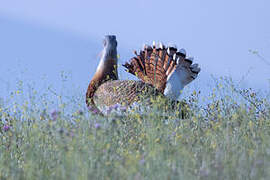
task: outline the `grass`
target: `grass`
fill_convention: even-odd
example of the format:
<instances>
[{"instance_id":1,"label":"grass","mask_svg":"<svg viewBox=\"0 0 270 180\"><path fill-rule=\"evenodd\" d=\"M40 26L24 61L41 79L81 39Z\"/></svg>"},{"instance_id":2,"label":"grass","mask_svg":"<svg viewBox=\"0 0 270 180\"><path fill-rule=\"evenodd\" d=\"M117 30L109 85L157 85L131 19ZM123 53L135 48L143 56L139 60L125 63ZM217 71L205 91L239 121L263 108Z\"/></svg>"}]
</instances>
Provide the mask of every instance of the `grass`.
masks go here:
<instances>
[{"instance_id":1,"label":"grass","mask_svg":"<svg viewBox=\"0 0 270 180\"><path fill-rule=\"evenodd\" d=\"M26 92L21 87L14 91L7 99L0 101L0 179L119 179L270 179L270 101L267 95L259 95L251 89L239 89L228 79L223 79L218 81L210 96L204 97L198 92L191 93L186 100L189 104L189 118L180 120L177 111L170 112L168 116L160 113L157 105L163 102L158 102L143 115L137 112L129 113L124 116L113 114L108 117L102 117L91 115L84 106L82 94L71 96L67 99L55 93L56 99L50 98L50 89L42 93L38 93L32 88Z\"/></svg>"}]
</instances>

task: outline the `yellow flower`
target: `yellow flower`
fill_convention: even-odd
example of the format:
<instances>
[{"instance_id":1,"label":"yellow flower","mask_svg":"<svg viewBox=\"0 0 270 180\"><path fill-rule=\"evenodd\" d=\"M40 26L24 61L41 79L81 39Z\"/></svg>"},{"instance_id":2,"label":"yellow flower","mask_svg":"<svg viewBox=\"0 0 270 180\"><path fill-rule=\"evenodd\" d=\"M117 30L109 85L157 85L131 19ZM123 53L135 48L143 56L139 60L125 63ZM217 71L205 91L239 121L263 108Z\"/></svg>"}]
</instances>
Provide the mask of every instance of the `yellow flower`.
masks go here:
<instances>
[{"instance_id":1,"label":"yellow flower","mask_svg":"<svg viewBox=\"0 0 270 180\"><path fill-rule=\"evenodd\" d=\"M217 144L214 142L212 142L211 145L212 148L215 149L216 149Z\"/></svg>"},{"instance_id":2,"label":"yellow flower","mask_svg":"<svg viewBox=\"0 0 270 180\"><path fill-rule=\"evenodd\" d=\"M253 129L253 122L251 121L250 120L248 124L250 129Z\"/></svg>"}]
</instances>

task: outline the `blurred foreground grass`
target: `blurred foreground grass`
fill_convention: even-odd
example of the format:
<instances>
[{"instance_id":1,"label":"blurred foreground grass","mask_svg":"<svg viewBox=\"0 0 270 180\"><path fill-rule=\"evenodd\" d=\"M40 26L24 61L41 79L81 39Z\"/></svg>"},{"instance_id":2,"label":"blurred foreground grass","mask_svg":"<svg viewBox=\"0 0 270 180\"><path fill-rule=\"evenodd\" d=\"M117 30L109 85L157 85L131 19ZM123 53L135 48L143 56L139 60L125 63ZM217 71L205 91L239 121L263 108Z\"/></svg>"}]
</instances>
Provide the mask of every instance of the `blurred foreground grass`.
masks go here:
<instances>
[{"instance_id":1,"label":"blurred foreground grass","mask_svg":"<svg viewBox=\"0 0 270 180\"><path fill-rule=\"evenodd\" d=\"M102 117L91 115L85 107L83 98L80 94L71 97L65 101L63 96L55 94L58 100L48 99L49 93L45 92L41 94L32 89L27 92L20 88L11 93L10 97L0 100L0 179L114 179L270 179L270 107L269 95L259 95L251 89L237 89L230 80L222 79L207 97L203 97L197 92L193 92L186 100L190 105L190 113L188 119L179 119L177 112L169 112L168 115L160 113L156 105L143 114L137 113L128 113L123 116L112 114L108 117ZM159 101L153 104L159 105Z\"/></svg>"}]
</instances>

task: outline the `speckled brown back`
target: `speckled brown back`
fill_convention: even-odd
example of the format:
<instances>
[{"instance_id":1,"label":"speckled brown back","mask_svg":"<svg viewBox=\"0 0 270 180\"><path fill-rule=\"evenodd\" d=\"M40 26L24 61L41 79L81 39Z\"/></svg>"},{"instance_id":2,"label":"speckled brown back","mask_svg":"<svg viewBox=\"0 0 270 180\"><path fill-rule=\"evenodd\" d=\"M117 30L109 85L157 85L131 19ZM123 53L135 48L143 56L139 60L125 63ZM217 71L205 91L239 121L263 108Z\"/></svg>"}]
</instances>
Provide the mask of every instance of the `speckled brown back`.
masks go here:
<instances>
[{"instance_id":1,"label":"speckled brown back","mask_svg":"<svg viewBox=\"0 0 270 180\"><path fill-rule=\"evenodd\" d=\"M145 83L141 81L127 80L115 80L113 81L108 81L99 86L95 93L93 98L95 102L96 105L101 106L99 105L106 106L111 106L115 104L119 104L127 106L132 104L132 103L141 101L151 97L152 96L156 96L158 95L163 96L163 94L161 93L155 88L150 84Z\"/></svg>"}]
</instances>

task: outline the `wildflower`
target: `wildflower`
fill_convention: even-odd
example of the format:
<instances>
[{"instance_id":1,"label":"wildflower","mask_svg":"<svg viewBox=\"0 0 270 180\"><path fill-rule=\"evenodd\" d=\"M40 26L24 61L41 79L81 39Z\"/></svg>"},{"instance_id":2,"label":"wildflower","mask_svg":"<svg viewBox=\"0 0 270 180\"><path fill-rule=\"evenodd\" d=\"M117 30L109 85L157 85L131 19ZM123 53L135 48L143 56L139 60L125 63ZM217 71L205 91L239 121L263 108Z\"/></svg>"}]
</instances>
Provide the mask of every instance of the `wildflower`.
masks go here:
<instances>
[{"instance_id":1,"label":"wildflower","mask_svg":"<svg viewBox=\"0 0 270 180\"><path fill-rule=\"evenodd\" d=\"M111 109L109 109L111 108L107 109L107 115L111 113Z\"/></svg>"},{"instance_id":2,"label":"wildflower","mask_svg":"<svg viewBox=\"0 0 270 180\"><path fill-rule=\"evenodd\" d=\"M113 104L115 105L109 106L109 108L107 110L107 114L109 114L113 111L119 110L117 109L122 107L118 104Z\"/></svg>"},{"instance_id":3,"label":"wildflower","mask_svg":"<svg viewBox=\"0 0 270 180\"><path fill-rule=\"evenodd\" d=\"M74 132L75 131L71 130L65 134L70 137L74 137Z\"/></svg>"},{"instance_id":4,"label":"wildflower","mask_svg":"<svg viewBox=\"0 0 270 180\"><path fill-rule=\"evenodd\" d=\"M40 119L43 120L45 120L47 117L47 113L45 109L44 109L40 115Z\"/></svg>"},{"instance_id":5,"label":"wildflower","mask_svg":"<svg viewBox=\"0 0 270 180\"><path fill-rule=\"evenodd\" d=\"M176 136L176 132L172 132L171 136L174 136L172 137Z\"/></svg>"},{"instance_id":6,"label":"wildflower","mask_svg":"<svg viewBox=\"0 0 270 180\"><path fill-rule=\"evenodd\" d=\"M88 106L88 110L91 111L93 110L93 107L92 106Z\"/></svg>"},{"instance_id":7,"label":"wildflower","mask_svg":"<svg viewBox=\"0 0 270 180\"><path fill-rule=\"evenodd\" d=\"M119 104L115 104L110 107L115 110L116 110L121 106Z\"/></svg>"},{"instance_id":8,"label":"wildflower","mask_svg":"<svg viewBox=\"0 0 270 180\"><path fill-rule=\"evenodd\" d=\"M143 157L139 162L139 164L143 165L145 163L145 159Z\"/></svg>"},{"instance_id":9,"label":"wildflower","mask_svg":"<svg viewBox=\"0 0 270 180\"><path fill-rule=\"evenodd\" d=\"M101 127L102 126L98 123L95 123L95 127L96 129L100 129Z\"/></svg>"},{"instance_id":10,"label":"wildflower","mask_svg":"<svg viewBox=\"0 0 270 180\"><path fill-rule=\"evenodd\" d=\"M55 121L59 118L60 114L60 112L56 110L54 110L51 114L52 120Z\"/></svg>"},{"instance_id":11,"label":"wildflower","mask_svg":"<svg viewBox=\"0 0 270 180\"><path fill-rule=\"evenodd\" d=\"M91 111L95 114L98 114L100 112L96 109L94 109Z\"/></svg>"},{"instance_id":12,"label":"wildflower","mask_svg":"<svg viewBox=\"0 0 270 180\"><path fill-rule=\"evenodd\" d=\"M127 107L125 106L120 106L120 108L119 108L121 112L126 112L127 111Z\"/></svg>"},{"instance_id":13,"label":"wildflower","mask_svg":"<svg viewBox=\"0 0 270 180\"><path fill-rule=\"evenodd\" d=\"M79 110L78 113L79 115L83 115L84 114L82 110Z\"/></svg>"},{"instance_id":14,"label":"wildflower","mask_svg":"<svg viewBox=\"0 0 270 180\"><path fill-rule=\"evenodd\" d=\"M88 106L88 110L92 112L92 113L96 115L97 114L99 114L99 111L96 107L92 106Z\"/></svg>"},{"instance_id":15,"label":"wildflower","mask_svg":"<svg viewBox=\"0 0 270 180\"><path fill-rule=\"evenodd\" d=\"M4 125L3 128L4 131L6 132L10 130L10 126L8 125Z\"/></svg>"}]
</instances>

